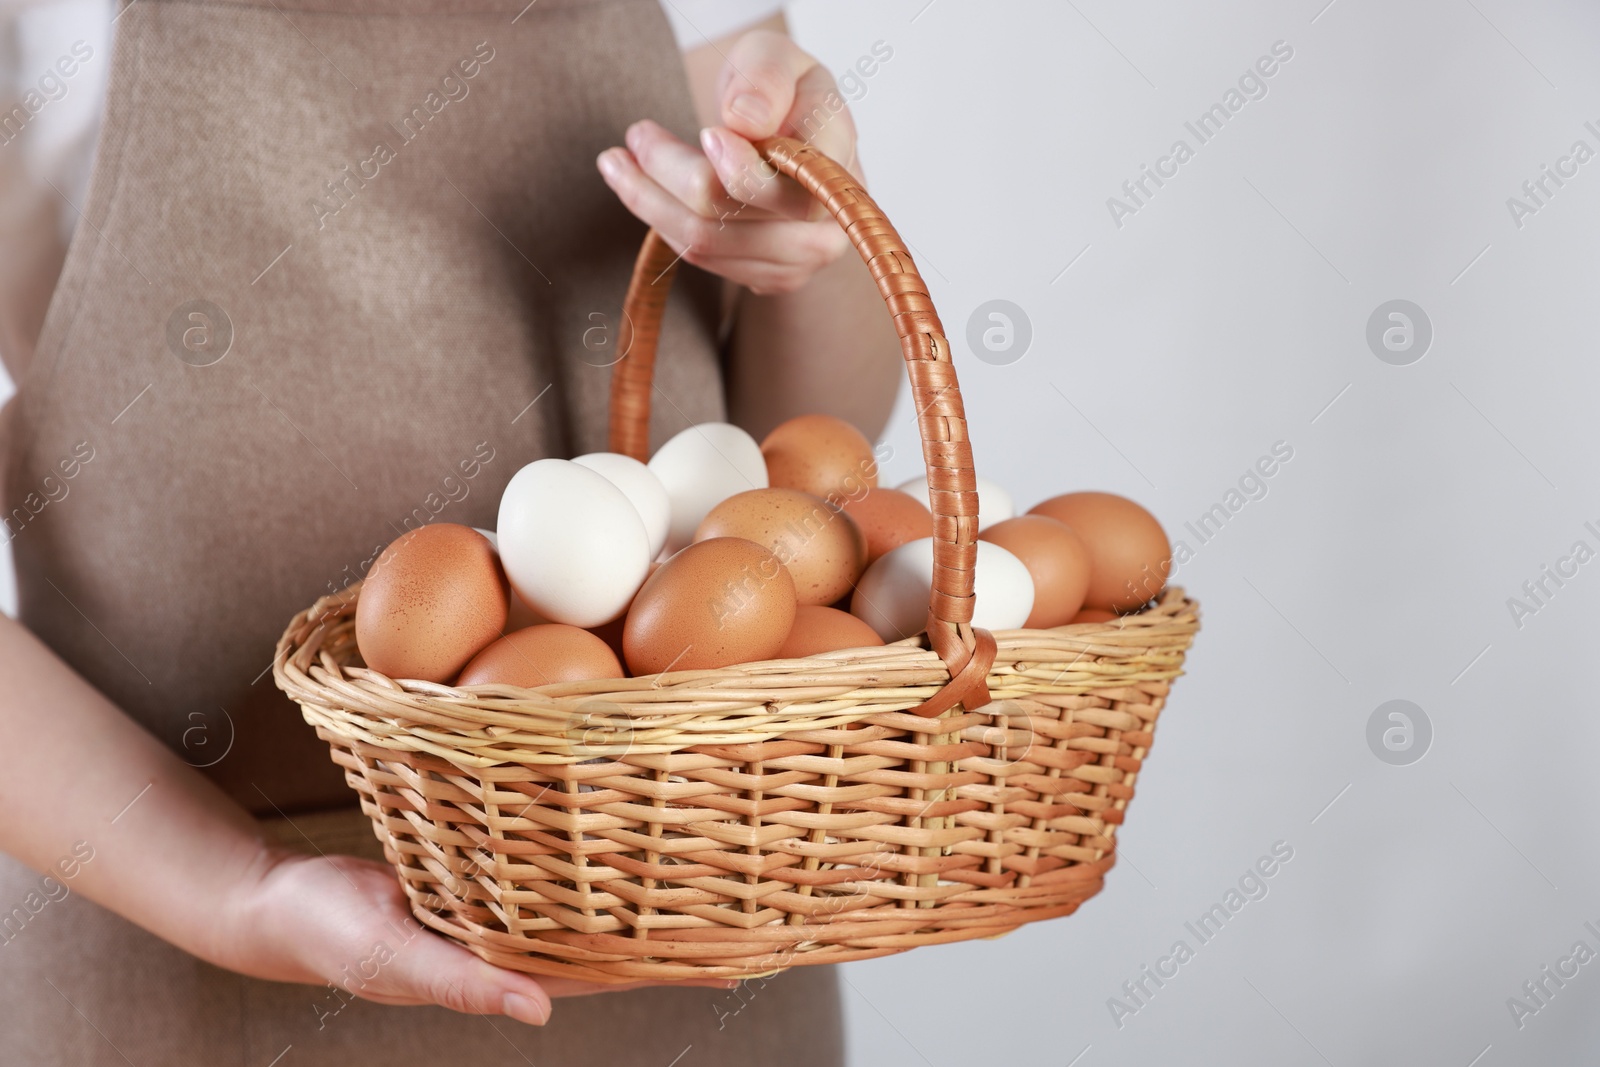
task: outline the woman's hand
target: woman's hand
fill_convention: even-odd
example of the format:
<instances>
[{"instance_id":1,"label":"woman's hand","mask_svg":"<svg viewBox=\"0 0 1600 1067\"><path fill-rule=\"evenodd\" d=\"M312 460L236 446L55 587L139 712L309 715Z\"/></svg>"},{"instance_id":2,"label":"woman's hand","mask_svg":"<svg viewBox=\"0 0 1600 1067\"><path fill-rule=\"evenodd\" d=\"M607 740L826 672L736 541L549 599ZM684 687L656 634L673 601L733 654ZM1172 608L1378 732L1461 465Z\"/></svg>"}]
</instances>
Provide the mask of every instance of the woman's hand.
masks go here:
<instances>
[{"instance_id":1,"label":"woman's hand","mask_svg":"<svg viewBox=\"0 0 1600 1067\"><path fill-rule=\"evenodd\" d=\"M655 229L687 261L762 294L795 292L845 251L849 241L840 228L806 192L761 160L750 141L780 133L806 141L861 176L855 158L856 130L831 74L784 34L761 30L743 35L729 49L715 88L722 125L702 130L700 148L691 147L651 120L636 122L626 133L626 146L605 150L596 160L603 177L630 211Z\"/></svg>"},{"instance_id":2,"label":"woman's hand","mask_svg":"<svg viewBox=\"0 0 1600 1067\"><path fill-rule=\"evenodd\" d=\"M392 1005L437 1004L466 1014L503 1014L530 1025L543 1025L552 1015L552 998L637 988L654 983L603 985L569 979L539 978L496 967L422 926L412 916L405 896L389 866L345 855L312 857L282 849L268 849L222 925L221 942L209 956L220 965L256 978L340 987L346 994ZM671 984L732 987L731 981L707 980ZM338 994L329 993L329 1013L339 1010Z\"/></svg>"}]
</instances>

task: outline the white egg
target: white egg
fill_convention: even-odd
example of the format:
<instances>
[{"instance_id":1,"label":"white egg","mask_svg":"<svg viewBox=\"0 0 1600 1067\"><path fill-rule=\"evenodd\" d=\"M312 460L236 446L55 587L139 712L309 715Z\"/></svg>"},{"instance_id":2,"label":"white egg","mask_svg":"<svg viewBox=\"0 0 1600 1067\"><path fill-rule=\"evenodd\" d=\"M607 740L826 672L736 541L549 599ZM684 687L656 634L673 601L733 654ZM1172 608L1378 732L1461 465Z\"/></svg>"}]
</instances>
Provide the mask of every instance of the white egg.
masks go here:
<instances>
[{"instance_id":1,"label":"white egg","mask_svg":"<svg viewBox=\"0 0 1600 1067\"><path fill-rule=\"evenodd\" d=\"M994 482L980 475L975 476L979 508L978 514L980 531L999 522L1015 517L1016 513L1014 500L1008 490ZM927 478L923 476L901 484L897 489L906 492L923 501L932 507Z\"/></svg>"},{"instance_id":2,"label":"white egg","mask_svg":"<svg viewBox=\"0 0 1600 1067\"><path fill-rule=\"evenodd\" d=\"M598 472L622 490L639 513L644 523L650 542L652 559L659 555L666 543L671 517L671 502L661 480L643 463L629 456L613 453L593 453L574 458L573 462Z\"/></svg>"},{"instance_id":3,"label":"white egg","mask_svg":"<svg viewBox=\"0 0 1600 1067\"><path fill-rule=\"evenodd\" d=\"M666 551L675 552L691 543L695 530L713 507L737 493L768 486L766 466L758 443L742 429L726 423L707 423L690 427L673 437L655 453L648 465L665 488L672 507Z\"/></svg>"},{"instance_id":4,"label":"white egg","mask_svg":"<svg viewBox=\"0 0 1600 1067\"><path fill-rule=\"evenodd\" d=\"M926 628L931 590L934 549L933 538L921 538L896 547L872 563L857 584L850 611L873 628L888 643L920 633ZM1032 611L1035 587L1028 569L1015 555L997 545L980 541L977 545L973 626L991 630L1020 629Z\"/></svg>"},{"instance_id":5,"label":"white egg","mask_svg":"<svg viewBox=\"0 0 1600 1067\"><path fill-rule=\"evenodd\" d=\"M614 620L625 610L647 575L650 560L649 537L643 520L625 493L600 473L567 460L545 459L528 464L514 475L501 497L497 529L501 561L512 586L532 610L550 621L590 628Z\"/></svg>"},{"instance_id":6,"label":"white egg","mask_svg":"<svg viewBox=\"0 0 1600 1067\"><path fill-rule=\"evenodd\" d=\"M545 618L528 606L513 587L508 598L507 620L504 629L507 634L526 627L552 621ZM498 555L499 545L496 531L474 527L473 529L487 539Z\"/></svg>"}]
</instances>

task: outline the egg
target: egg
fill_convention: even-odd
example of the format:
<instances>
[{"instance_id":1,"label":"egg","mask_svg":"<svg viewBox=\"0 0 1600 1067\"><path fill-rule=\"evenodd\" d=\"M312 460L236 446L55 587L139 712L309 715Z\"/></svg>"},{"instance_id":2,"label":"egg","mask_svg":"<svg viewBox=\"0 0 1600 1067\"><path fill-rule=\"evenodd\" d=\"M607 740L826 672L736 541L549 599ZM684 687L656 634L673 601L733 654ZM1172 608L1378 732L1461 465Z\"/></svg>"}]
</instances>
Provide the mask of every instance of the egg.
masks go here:
<instances>
[{"instance_id":1,"label":"egg","mask_svg":"<svg viewBox=\"0 0 1600 1067\"><path fill-rule=\"evenodd\" d=\"M842 419L822 414L808 414L789 419L770 432L760 445L767 469L769 486L797 490L837 502L877 486L878 467L871 444L857 427Z\"/></svg>"},{"instance_id":2,"label":"egg","mask_svg":"<svg viewBox=\"0 0 1600 1067\"><path fill-rule=\"evenodd\" d=\"M596 471L622 490L639 513L649 537L651 559L659 556L666 542L670 525L671 505L667 492L660 480L645 464L631 457L615 453L592 453L574 458L572 462Z\"/></svg>"},{"instance_id":3,"label":"egg","mask_svg":"<svg viewBox=\"0 0 1600 1067\"><path fill-rule=\"evenodd\" d=\"M497 527L501 561L512 586L533 611L552 621L581 627L598 626L621 615L645 579L651 558L649 539L643 520L624 492L598 472L567 460L543 459L526 465L512 477L501 497Z\"/></svg>"},{"instance_id":4,"label":"egg","mask_svg":"<svg viewBox=\"0 0 1600 1067\"><path fill-rule=\"evenodd\" d=\"M367 573L357 605L355 628L358 649L368 667L386 676L446 683L480 650L501 635L506 621L508 595L502 571L490 542L470 527L437 522L401 534L380 553Z\"/></svg>"},{"instance_id":5,"label":"egg","mask_svg":"<svg viewBox=\"0 0 1600 1067\"><path fill-rule=\"evenodd\" d=\"M792 577L800 605L827 605L846 595L866 566L866 541L852 519L817 496L790 489L769 488L737 493L715 506L696 529L695 542L722 537L740 537L770 549Z\"/></svg>"},{"instance_id":6,"label":"egg","mask_svg":"<svg viewBox=\"0 0 1600 1067\"><path fill-rule=\"evenodd\" d=\"M626 663L635 676L670 671L710 669L772 658L782 646L793 625L796 612L795 582L771 550L749 540L723 537L696 542L670 557L644 584L629 611L624 628L623 643Z\"/></svg>"},{"instance_id":7,"label":"egg","mask_svg":"<svg viewBox=\"0 0 1600 1067\"><path fill-rule=\"evenodd\" d=\"M507 618L504 629L508 632L525 628L537 624L549 622L527 605L514 589L510 589ZM488 529L473 527L474 530L486 538L494 548L498 559L498 538L496 532Z\"/></svg>"},{"instance_id":8,"label":"egg","mask_svg":"<svg viewBox=\"0 0 1600 1067\"><path fill-rule=\"evenodd\" d=\"M1072 624L1095 623L1108 622L1120 617L1114 612L1097 608L1085 608L1074 615L1070 622Z\"/></svg>"},{"instance_id":9,"label":"egg","mask_svg":"<svg viewBox=\"0 0 1600 1067\"><path fill-rule=\"evenodd\" d=\"M797 608L795 619L789 634L775 656L780 659L803 658L830 651L883 645L883 640L867 623L847 612L830 607L810 605L802 605Z\"/></svg>"},{"instance_id":10,"label":"egg","mask_svg":"<svg viewBox=\"0 0 1600 1067\"><path fill-rule=\"evenodd\" d=\"M980 540L998 545L1015 555L1028 569L1034 585L1034 605L1025 625L1029 628L1050 628L1066 624L1081 608L1090 582L1090 563L1087 550L1073 530L1060 522L1041 515L1023 515L996 524L979 534Z\"/></svg>"},{"instance_id":11,"label":"egg","mask_svg":"<svg viewBox=\"0 0 1600 1067\"><path fill-rule=\"evenodd\" d=\"M858 581L850 612L871 626L887 643L925 631L928 617L934 555L934 539L924 538L901 545L874 562ZM1028 569L1015 555L995 544L980 540L977 545L973 626L993 630L1021 628L1032 612L1034 593Z\"/></svg>"},{"instance_id":12,"label":"egg","mask_svg":"<svg viewBox=\"0 0 1600 1067\"><path fill-rule=\"evenodd\" d=\"M867 546L867 563L871 563L893 548L913 540L933 536L933 519L928 507L922 501L906 492L887 488L872 488L854 497L843 500L841 506L863 532Z\"/></svg>"},{"instance_id":13,"label":"egg","mask_svg":"<svg viewBox=\"0 0 1600 1067\"><path fill-rule=\"evenodd\" d=\"M488 645L468 662L455 682L458 687L496 683L531 688L557 683L622 677L624 672L616 655L602 639L586 630L562 624L543 624L516 630Z\"/></svg>"},{"instance_id":14,"label":"egg","mask_svg":"<svg viewBox=\"0 0 1600 1067\"><path fill-rule=\"evenodd\" d=\"M1012 496L1005 488L992 481L981 476L975 476L978 499L978 527L980 531L1014 516L1016 512ZM898 488L932 507L927 478L921 477L902 484Z\"/></svg>"},{"instance_id":15,"label":"egg","mask_svg":"<svg viewBox=\"0 0 1600 1067\"><path fill-rule=\"evenodd\" d=\"M671 516L666 544L667 552L675 552L692 542L695 530L713 507L736 493L768 486L766 464L758 444L744 430L724 422L695 425L677 434L658 449L648 465L668 493Z\"/></svg>"},{"instance_id":16,"label":"egg","mask_svg":"<svg viewBox=\"0 0 1600 1067\"><path fill-rule=\"evenodd\" d=\"M1121 612L1141 605L1161 591L1170 572L1171 551L1167 536L1158 521L1144 507L1126 498L1106 492L1077 492L1054 497L1035 506L1029 513L1053 518L1071 527L1087 549L1092 571L1084 605Z\"/></svg>"}]
</instances>

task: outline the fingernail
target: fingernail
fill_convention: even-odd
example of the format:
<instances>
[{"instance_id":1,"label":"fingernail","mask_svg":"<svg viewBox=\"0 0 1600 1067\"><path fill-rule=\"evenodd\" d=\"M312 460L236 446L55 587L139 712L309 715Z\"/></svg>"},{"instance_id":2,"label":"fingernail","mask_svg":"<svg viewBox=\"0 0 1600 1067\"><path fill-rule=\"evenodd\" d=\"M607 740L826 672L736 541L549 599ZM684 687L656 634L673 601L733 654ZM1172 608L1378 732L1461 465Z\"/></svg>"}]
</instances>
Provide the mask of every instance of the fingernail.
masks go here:
<instances>
[{"instance_id":1,"label":"fingernail","mask_svg":"<svg viewBox=\"0 0 1600 1067\"><path fill-rule=\"evenodd\" d=\"M609 179L618 177L620 166L614 149L609 149L597 156L597 165L602 174Z\"/></svg>"},{"instance_id":2,"label":"fingernail","mask_svg":"<svg viewBox=\"0 0 1600 1067\"><path fill-rule=\"evenodd\" d=\"M715 164L720 162L723 154L723 147L720 139L712 129L706 128L701 131L700 140L707 157Z\"/></svg>"},{"instance_id":3,"label":"fingernail","mask_svg":"<svg viewBox=\"0 0 1600 1067\"><path fill-rule=\"evenodd\" d=\"M730 112L754 126L760 126L768 120L769 109L765 100L757 94L744 93L735 97L729 105Z\"/></svg>"},{"instance_id":4,"label":"fingernail","mask_svg":"<svg viewBox=\"0 0 1600 1067\"><path fill-rule=\"evenodd\" d=\"M503 995L502 1008L504 1014L518 1021L529 1025L542 1026L549 1020L548 1010L535 999L516 993L507 993Z\"/></svg>"}]
</instances>

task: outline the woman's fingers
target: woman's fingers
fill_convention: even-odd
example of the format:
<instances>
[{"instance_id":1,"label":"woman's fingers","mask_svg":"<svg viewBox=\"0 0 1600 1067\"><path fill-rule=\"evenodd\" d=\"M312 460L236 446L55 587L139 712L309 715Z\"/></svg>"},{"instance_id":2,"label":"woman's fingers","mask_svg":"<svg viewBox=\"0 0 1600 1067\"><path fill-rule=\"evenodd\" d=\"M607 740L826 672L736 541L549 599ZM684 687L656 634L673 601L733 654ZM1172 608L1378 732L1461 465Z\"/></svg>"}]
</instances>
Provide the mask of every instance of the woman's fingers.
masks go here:
<instances>
[{"instance_id":1,"label":"woman's fingers","mask_svg":"<svg viewBox=\"0 0 1600 1067\"><path fill-rule=\"evenodd\" d=\"M410 916L406 897L387 869L362 860L339 857L345 873L340 882L356 891L356 903L368 885L378 898L367 898L364 914L370 929L345 939L373 946L355 967L345 966L334 980L355 995L380 1003L398 1005L436 1004L466 1014L505 1015L530 1025L543 1025L553 1014L552 998L627 990L658 983L642 982L612 985L569 979L540 978L491 965L459 945L424 928ZM737 983L707 979L681 983L726 988Z\"/></svg>"},{"instance_id":2,"label":"woman's fingers","mask_svg":"<svg viewBox=\"0 0 1600 1067\"><path fill-rule=\"evenodd\" d=\"M774 132L803 141L839 162L860 178L855 159L856 130L852 115L831 73L821 66L813 64L801 74L792 88L787 111L783 112ZM737 116L725 109L723 115L724 124L731 133L750 142L772 133L753 135L744 132L752 126L736 122Z\"/></svg>"},{"instance_id":3,"label":"woman's fingers","mask_svg":"<svg viewBox=\"0 0 1600 1067\"><path fill-rule=\"evenodd\" d=\"M606 181L631 212L654 228L683 258L761 294L795 291L845 252L849 239L808 193L761 158L751 141L779 133L803 139L861 176L855 162L855 126L831 74L784 35L759 30L741 37L729 50L717 90L723 125L702 130L699 151L654 122L640 121L626 131L626 148L607 149L596 161Z\"/></svg>"},{"instance_id":4,"label":"woman's fingers","mask_svg":"<svg viewBox=\"0 0 1600 1067\"><path fill-rule=\"evenodd\" d=\"M650 982L609 985L566 979L544 979L491 965L460 945L427 929L411 915L407 898L387 864L345 855L307 856L285 849L274 849L229 911L230 928L218 931L219 942L212 956L240 973L271 980L330 985L356 997L391 1005L435 1004L467 1014L504 1015L530 1025L543 1025L552 1016L552 996L572 996L637 988ZM731 988L736 982L700 978L682 984Z\"/></svg>"},{"instance_id":5,"label":"woman's fingers","mask_svg":"<svg viewBox=\"0 0 1600 1067\"><path fill-rule=\"evenodd\" d=\"M348 989L362 998L389 1005L435 1004L466 1014L503 1014L529 1025L543 1025L552 1015L554 998L621 992L665 984L732 989L738 980L718 979L697 979L668 983L646 981L612 984L560 978L535 978L488 964L466 950L427 931L422 931L381 967L371 982L352 981Z\"/></svg>"},{"instance_id":6,"label":"woman's fingers","mask_svg":"<svg viewBox=\"0 0 1600 1067\"><path fill-rule=\"evenodd\" d=\"M630 126L624 140L637 168L695 214L720 221L758 221L777 217L810 218L814 200L792 181L780 180L776 169L761 159L749 142L723 128L703 129L699 149L685 143L657 123L645 119Z\"/></svg>"},{"instance_id":7,"label":"woman's fingers","mask_svg":"<svg viewBox=\"0 0 1600 1067\"><path fill-rule=\"evenodd\" d=\"M280 849L240 901L236 942L221 954L229 967L250 975L282 981L327 982L356 996L388 1004L437 1004L469 1014L505 1014L531 1025L542 1025L551 1015L550 995L532 977L492 966L462 947L425 929L410 913L407 899L388 865L346 855L306 856Z\"/></svg>"},{"instance_id":8,"label":"woman's fingers","mask_svg":"<svg viewBox=\"0 0 1600 1067\"><path fill-rule=\"evenodd\" d=\"M706 218L718 219L741 212L746 206L728 195L706 153L687 144L653 121L644 120L631 125L625 134L625 143L639 169L663 189L681 202L692 212Z\"/></svg>"},{"instance_id":9,"label":"woman's fingers","mask_svg":"<svg viewBox=\"0 0 1600 1067\"><path fill-rule=\"evenodd\" d=\"M821 211L820 205L798 184L781 176L775 168L758 154L751 142L728 129L713 127L702 131L702 147L715 172L718 183L732 199L746 206L744 211L799 220L817 219Z\"/></svg>"},{"instance_id":10,"label":"woman's fingers","mask_svg":"<svg viewBox=\"0 0 1600 1067\"><path fill-rule=\"evenodd\" d=\"M806 142L843 165L860 179L855 150L857 134L852 115L831 72L818 64L809 69L796 85L795 101L783 124L785 132Z\"/></svg>"},{"instance_id":11,"label":"woman's fingers","mask_svg":"<svg viewBox=\"0 0 1600 1067\"><path fill-rule=\"evenodd\" d=\"M730 50L719 83L722 122L720 153L706 146L726 189L741 200L793 218L820 218L821 207L793 182L750 179L772 169L761 161L749 142L780 133L808 143L861 177L855 158L856 131L853 118L830 72L785 35L762 30L741 37Z\"/></svg>"},{"instance_id":12,"label":"woman's fingers","mask_svg":"<svg viewBox=\"0 0 1600 1067\"><path fill-rule=\"evenodd\" d=\"M463 948L427 931L421 931L397 950L392 961L380 968L372 990L353 990L370 999L398 998L399 1002L428 1002L467 1014L503 1014L530 1025L543 1025L552 1015L551 995L529 976L492 966Z\"/></svg>"},{"instance_id":13,"label":"woman's fingers","mask_svg":"<svg viewBox=\"0 0 1600 1067\"><path fill-rule=\"evenodd\" d=\"M645 173L631 154L626 149L612 148L598 156L597 164L605 180L625 206L635 215L668 238L680 251L686 246L710 241L725 222L698 214Z\"/></svg>"},{"instance_id":14,"label":"woman's fingers","mask_svg":"<svg viewBox=\"0 0 1600 1067\"><path fill-rule=\"evenodd\" d=\"M600 156L599 166L607 182L631 212L657 230L685 259L759 291L789 291L839 256L849 241L833 221L806 222L778 219L747 221L739 217L711 218L699 214L645 173L628 151L613 148Z\"/></svg>"},{"instance_id":15,"label":"woman's fingers","mask_svg":"<svg viewBox=\"0 0 1600 1067\"><path fill-rule=\"evenodd\" d=\"M718 80L718 96L723 123L750 141L776 134L796 103L798 86L807 73L818 66L818 61L803 51L786 35L770 31L757 31L741 36L729 50Z\"/></svg>"},{"instance_id":16,"label":"woman's fingers","mask_svg":"<svg viewBox=\"0 0 1600 1067\"><path fill-rule=\"evenodd\" d=\"M400 1005L434 1004L467 1014L503 1014L529 1025L543 1025L553 1014L552 998L622 991L660 983L640 982L613 985L558 978L541 978L491 965L459 945L424 928L410 916L406 897L387 869L362 860L339 857L346 877L340 880L360 895L368 885L378 898L365 900L364 917L371 928L346 940L375 945L354 968L346 966L334 980L354 994L380 1003ZM730 988L737 983L724 980L702 979L680 984Z\"/></svg>"}]
</instances>

